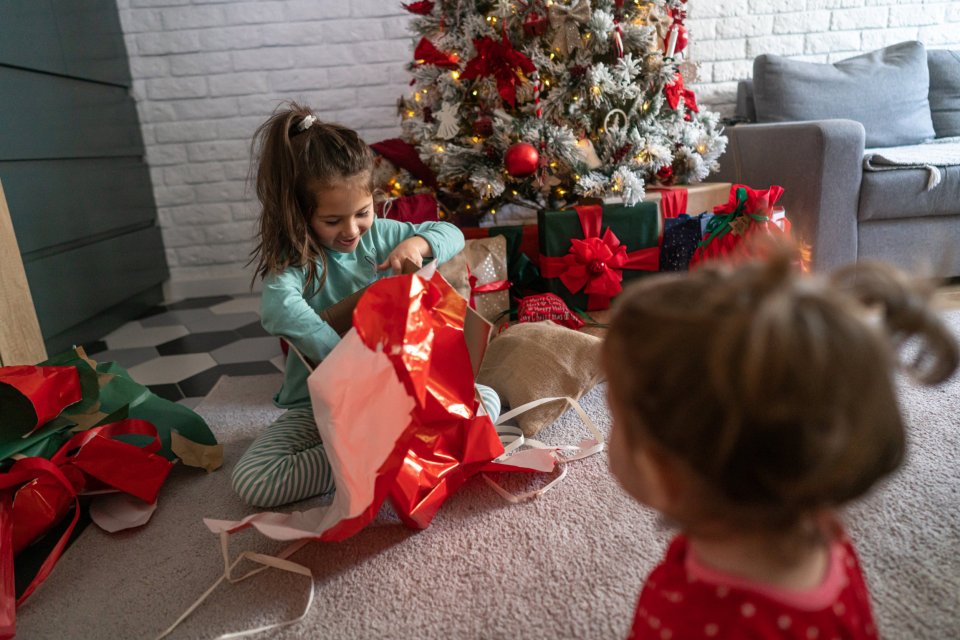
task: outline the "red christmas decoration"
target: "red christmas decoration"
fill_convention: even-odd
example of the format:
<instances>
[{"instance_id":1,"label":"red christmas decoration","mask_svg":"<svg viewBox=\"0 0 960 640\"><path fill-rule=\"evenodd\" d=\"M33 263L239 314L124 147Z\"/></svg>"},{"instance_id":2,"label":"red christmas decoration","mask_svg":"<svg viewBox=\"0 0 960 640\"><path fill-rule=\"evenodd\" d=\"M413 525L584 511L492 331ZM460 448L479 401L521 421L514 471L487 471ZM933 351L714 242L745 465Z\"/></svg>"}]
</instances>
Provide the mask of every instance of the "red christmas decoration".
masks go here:
<instances>
[{"instance_id":1,"label":"red christmas decoration","mask_svg":"<svg viewBox=\"0 0 960 640\"><path fill-rule=\"evenodd\" d=\"M487 36L473 41L478 55L467 63L466 67L461 76L465 80L486 76L491 76L496 80L499 94L511 107L515 106L516 98L516 85L520 77L521 72L528 75L536 71L536 67L530 59L523 54L515 50L505 34L500 43Z\"/></svg>"},{"instance_id":2,"label":"red christmas decoration","mask_svg":"<svg viewBox=\"0 0 960 640\"><path fill-rule=\"evenodd\" d=\"M673 171L671 166L667 165L658 170L656 175L658 179L662 184L667 185L672 184L673 180Z\"/></svg>"},{"instance_id":3,"label":"red christmas decoration","mask_svg":"<svg viewBox=\"0 0 960 640\"><path fill-rule=\"evenodd\" d=\"M492 119L488 116L480 116L472 123L472 129L475 135L482 136L488 136L492 134L493 130L493 126Z\"/></svg>"},{"instance_id":4,"label":"red christmas decoration","mask_svg":"<svg viewBox=\"0 0 960 640\"><path fill-rule=\"evenodd\" d=\"M508 149L504 156L505 167L507 171L511 176L519 178L525 177L531 175L536 172L539 162L539 154L537 150L532 144L521 142L513 145Z\"/></svg>"},{"instance_id":5,"label":"red christmas decoration","mask_svg":"<svg viewBox=\"0 0 960 640\"><path fill-rule=\"evenodd\" d=\"M532 37L541 36L545 33L549 25L549 20L545 15L533 12L528 14L524 21L523 26L524 33L528 36Z\"/></svg>"},{"instance_id":6,"label":"red christmas decoration","mask_svg":"<svg viewBox=\"0 0 960 640\"><path fill-rule=\"evenodd\" d=\"M672 109L677 109L681 97L683 98L685 107L690 111L699 112L699 108L693 91L684 87L682 74L677 73L675 80L669 84L665 86L664 91L668 103Z\"/></svg>"},{"instance_id":7,"label":"red christmas decoration","mask_svg":"<svg viewBox=\"0 0 960 640\"><path fill-rule=\"evenodd\" d=\"M459 57L456 53L448 54L442 52L426 38L424 36L419 42L414 52L414 58L418 64L430 64L444 68L458 68Z\"/></svg>"},{"instance_id":8,"label":"red christmas decoration","mask_svg":"<svg viewBox=\"0 0 960 640\"><path fill-rule=\"evenodd\" d=\"M435 3L429 0L423 0L416 2L402 5L405 9L411 13L419 15L428 15L432 12Z\"/></svg>"}]
</instances>

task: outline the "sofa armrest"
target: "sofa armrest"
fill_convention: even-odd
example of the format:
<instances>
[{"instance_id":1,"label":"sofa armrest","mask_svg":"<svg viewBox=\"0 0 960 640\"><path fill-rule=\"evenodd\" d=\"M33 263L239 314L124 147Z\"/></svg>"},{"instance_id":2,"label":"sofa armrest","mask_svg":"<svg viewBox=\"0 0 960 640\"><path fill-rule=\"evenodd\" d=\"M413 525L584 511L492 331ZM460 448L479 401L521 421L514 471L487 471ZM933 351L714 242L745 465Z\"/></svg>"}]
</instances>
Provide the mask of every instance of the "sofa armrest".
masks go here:
<instances>
[{"instance_id":1,"label":"sofa armrest","mask_svg":"<svg viewBox=\"0 0 960 640\"><path fill-rule=\"evenodd\" d=\"M857 121L836 119L816 121L738 125L724 130L730 142L721 161L720 172L716 179L762 188L775 184L781 185L785 191L781 201L797 237L812 246L812 262L814 269L820 270L857 261L857 217L865 140L864 127Z\"/></svg>"}]
</instances>

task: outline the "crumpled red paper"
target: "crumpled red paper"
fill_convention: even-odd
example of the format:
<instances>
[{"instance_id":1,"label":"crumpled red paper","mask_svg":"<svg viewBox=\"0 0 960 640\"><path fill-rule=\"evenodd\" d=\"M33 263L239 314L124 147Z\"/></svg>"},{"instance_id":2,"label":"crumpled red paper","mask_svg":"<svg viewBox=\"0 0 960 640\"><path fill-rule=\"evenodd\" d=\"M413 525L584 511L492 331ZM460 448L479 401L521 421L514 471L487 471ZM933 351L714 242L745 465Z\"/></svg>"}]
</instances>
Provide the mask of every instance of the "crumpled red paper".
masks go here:
<instances>
[{"instance_id":1,"label":"crumpled red paper","mask_svg":"<svg viewBox=\"0 0 960 640\"><path fill-rule=\"evenodd\" d=\"M155 426L143 420L130 419L82 431L67 441L50 460L34 457L20 459L6 472L0 475L0 602L0 638L10 637L15 629L13 616L14 584L4 579L13 573L13 557L63 518L72 505L74 509L72 521L30 584L16 601L18 607L45 580L58 560L78 520L79 508L77 497L80 492L107 489L119 490L151 503L156 501L157 494L172 467L172 463L156 453L161 447ZM114 439L122 435L141 435L151 437L151 441L143 448Z\"/></svg>"},{"instance_id":2,"label":"crumpled red paper","mask_svg":"<svg viewBox=\"0 0 960 640\"><path fill-rule=\"evenodd\" d=\"M61 366L10 366L0 368L0 407L4 408L4 415L0 422L0 440L23 437L58 416L64 408L80 401L82 397L79 376L75 367Z\"/></svg>"},{"instance_id":3,"label":"crumpled red paper","mask_svg":"<svg viewBox=\"0 0 960 640\"><path fill-rule=\"evenodd\" d=\"M281 540L316 539L335 542L355 534L372 521L388 497L402 521L413 528L426 528L443 503L471 476L485 469L531 471L492 461L505 452L491 419L480 411L471 362L463 331L466 302L438 273L427 278L412 274L379 280L368 289L354 310L354 326L307 380L317 422L334 475L336 491L330 506L289 513L258 513L237 522L205 519L207 526L216 533L233 532L252 525L270 538Z\"/></svg>"}]
</instances>

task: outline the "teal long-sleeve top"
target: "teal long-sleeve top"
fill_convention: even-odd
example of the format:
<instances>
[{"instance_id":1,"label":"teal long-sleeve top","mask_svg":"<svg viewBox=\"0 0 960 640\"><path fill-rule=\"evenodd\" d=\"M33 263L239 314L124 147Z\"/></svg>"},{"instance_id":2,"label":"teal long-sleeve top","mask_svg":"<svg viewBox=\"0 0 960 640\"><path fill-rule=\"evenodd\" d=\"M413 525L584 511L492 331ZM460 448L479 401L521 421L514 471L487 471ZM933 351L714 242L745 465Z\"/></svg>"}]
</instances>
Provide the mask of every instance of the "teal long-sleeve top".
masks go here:
<instances>
[{"instance_id":1,"label":"teal long-sleeve top","mask_svg":"<svg viewBox=\"0 0 960 640\"><path fill-rule=\"evenodd\" d=\"M415 225L388 219L377 219L368 231L361 236L357 249L350 253L327 251L327 273L325 285L316 295L305 297L303 292L307 274L304 267L289 267L280 273L267 275L264 280L261 302L261 321L265 331L289 340L306 357L314 362L322 361L341 339L338 335L320 316L319 312L380 278L391 275L391 271L378 272L377 268L400 242L413 236L421 236L430 246L435 260L442 263L459 253L465 244L462 232L452 224L441 222L427 222ZM310 403L306 382L309 372L300 359L292 355L287 358L283 384L274 399L276 405L285 408L305 406ZM322 265L318 262L318 275L322 274Z\"/></svg>"}]
</instances>

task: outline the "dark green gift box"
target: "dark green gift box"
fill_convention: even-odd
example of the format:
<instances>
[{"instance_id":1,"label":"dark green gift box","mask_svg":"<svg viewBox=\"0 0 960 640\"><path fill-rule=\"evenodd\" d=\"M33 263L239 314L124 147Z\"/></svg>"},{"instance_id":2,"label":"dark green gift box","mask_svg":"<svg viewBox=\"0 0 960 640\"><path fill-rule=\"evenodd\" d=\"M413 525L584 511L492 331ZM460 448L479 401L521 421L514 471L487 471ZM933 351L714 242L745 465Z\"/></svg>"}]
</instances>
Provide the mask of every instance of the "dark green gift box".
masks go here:
<instances>
[{"instance_id":1,"label":"dark green gift box","mask_svg":"<svg viewBox=\"0 0 960 640\"><path fill-rule=\"evenodd\" d=\"M655 202L642 202L632 206L617 204L592 205L557 211L541 210L538 214L539 245L541 256L541 273L546 281L548 290L562 297L572 309L594 310L607 308L619 285L613 283L613 274L620 271L623 283L658 270L660 245L663 227L661 214ZM583 210L589 219L595 220L599 209L599 225L594 225L591 236L598 239L587 242L602 251L602 246L613 249L618 244L606 234L608 228L626 250L627 260L624 265L623 256L611 259L609 264L593 251L588 250L572 251L571 239L582 240L588 237L577 209ZM559 276L567 270L567 280L575 280L575 292ZM585 290L599 287L600 291L589 295ZM563 263L559 260L568 254L575 255Z\"/></svg>"}]
</instances>

